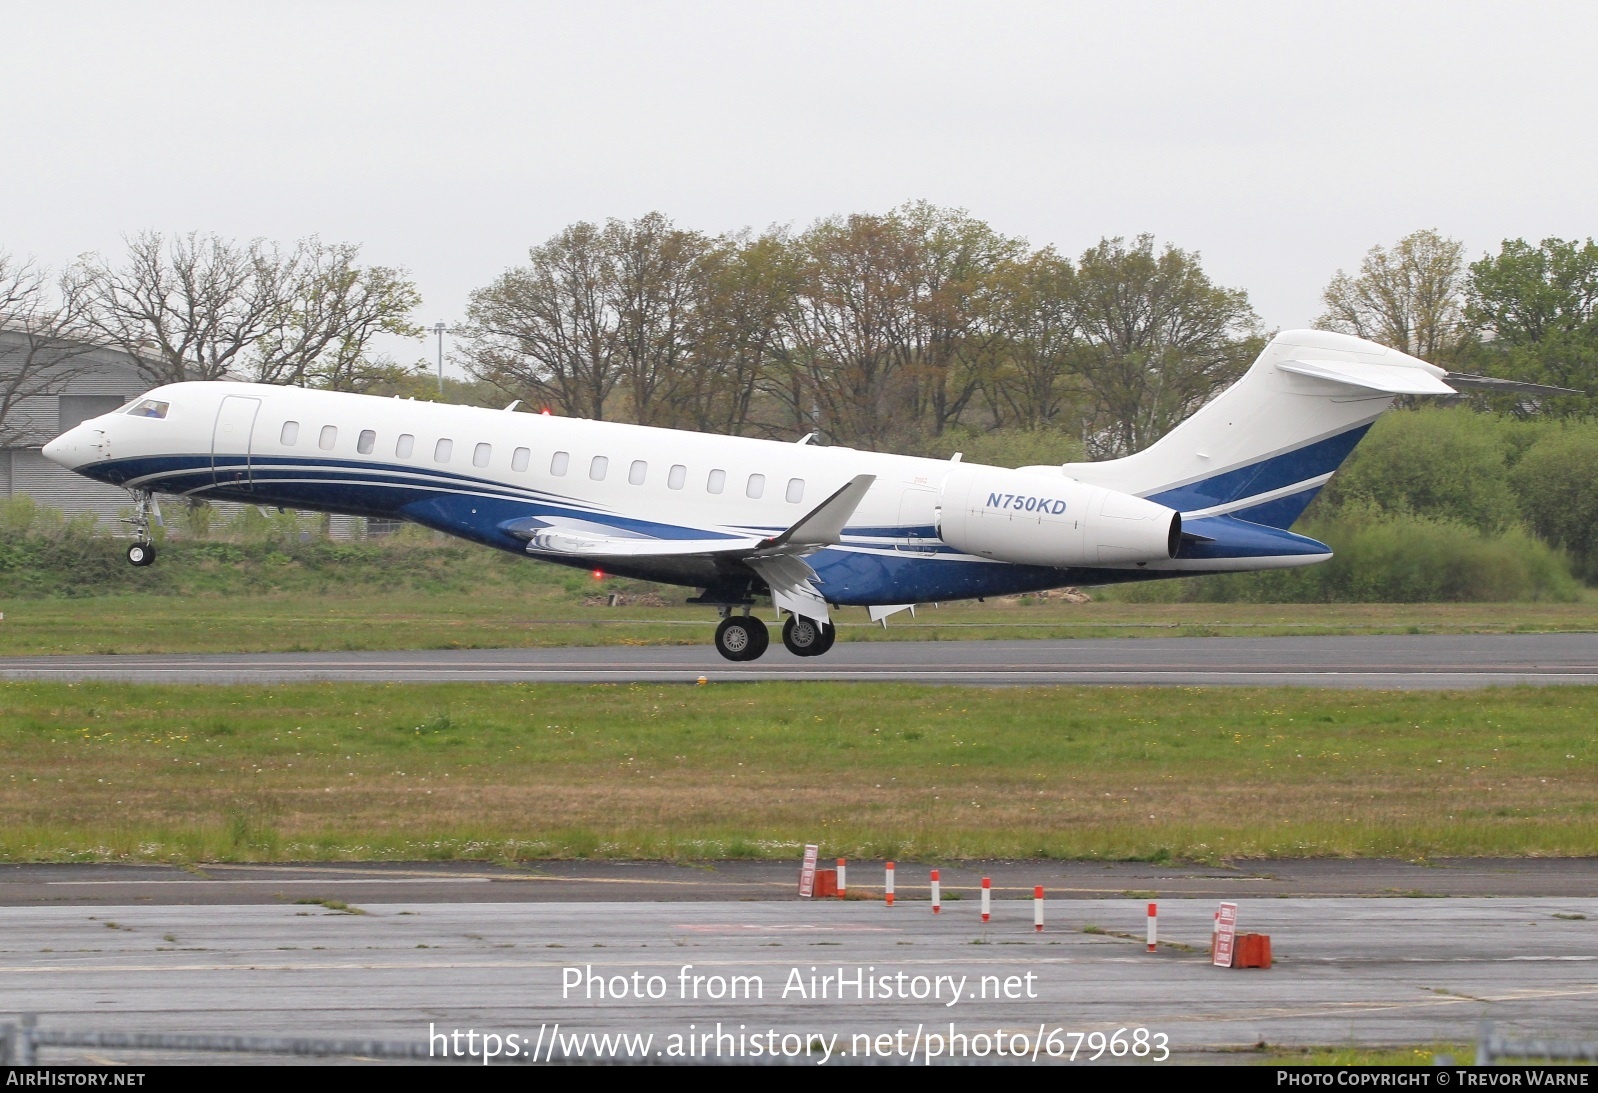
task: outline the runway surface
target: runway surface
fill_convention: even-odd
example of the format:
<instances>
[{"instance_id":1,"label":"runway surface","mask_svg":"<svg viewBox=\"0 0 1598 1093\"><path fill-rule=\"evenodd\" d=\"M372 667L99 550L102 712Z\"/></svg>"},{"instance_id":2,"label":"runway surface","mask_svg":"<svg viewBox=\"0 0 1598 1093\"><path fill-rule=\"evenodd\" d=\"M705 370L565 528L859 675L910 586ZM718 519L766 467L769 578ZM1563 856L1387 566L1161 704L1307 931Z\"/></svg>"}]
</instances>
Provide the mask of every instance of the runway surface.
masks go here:
<instances>
[{"instance_id":1,"label":"runway surface","mask_svg":"<svg viewBox=\"0 0 1598 1093\"><path fill-rule=\"evenodd\" d=\"M685 865L663 862L549 861L506 866L475 862L399 862L276 864L208 864L188 867L111 864L0 864L0 908L33 906L192 905L281 904L299 899L338 899L351 904L543 902L790 902L796 897L797 863L736 860ZM1092 899L1155 898L1262 899L1348 897L1598 897L1598 859L1543 858L1539 859L1376 860L1310 859L1209 866L1119 862L1002 861L938 863L944 892L969 899L985 875L998 898L1020 898L1042 884L1052 898ZM911 901L928 897L929 866L901 860L896 870L898 899ZM882 861L850 862L848 880L858 894L881 897L884 875Z\"/></svg>"},{"instance_id":2,"label":"runway surface","mask_svg":"<svg viewBox=\"0 0 1598 1093\"><path fill-rule=\"evenodd\" d=\"M1253 1045L1470 1043L1484 1019L1509 1036L1598 1037L1598 898L1240 899L1239 929L1270 934L1276 963L1271 970L1219 969L1206 956L1215 901L1173 898L1159 902L1162 949L1144 953L1144 899L1049 900L1045 931L1033 931L1031 901L996 900L991 924L980 923L975 900L950 901L936 917L925 902L786 902L382 903L349 913L314 904L72 907L36 906L0 908L0 1022L33 1011L43 1029L253 1035L304 1035L426 1041L430 1032L515 1035L561 1055L599 1051L590 1034L650 1036L608 1054L665 1060L674 1041L703 1054L749 1058L756 1037L811 1063L924 1062L935 1033L946 1058L964 1035L966 1061L1001 1062L1050 1038L1064 1050L1095 1032L1167 1043L1176 1061L1247 1061ZM56 1049L41 1061L137 1062L150 1057L126 1051ZM727 997L733 976L743 977L740 997ZM999 1059L993 1047L1001 1030L1008 1053Z\"/></svg>"},{"instance_id":3,"label":"runway surface","mask_svg":"<svg viewBox=\"0 0 1598 1093\"><path fill-rule=\"evenodd\" d=\"M824 658L796 658L776 644L761 661L740 665L723 660L709 646L615 647L377 652L26 657L0 658L0 680L112 681L217 684L322 681L417 682L655 682L812 680L1001 685L1285 685L1336 688L1422 689L1527 684L1598 684L1598 634L1547 633L1518 635L1435 635L926 642L841 642Z\"/></svg>"}]
</instances>

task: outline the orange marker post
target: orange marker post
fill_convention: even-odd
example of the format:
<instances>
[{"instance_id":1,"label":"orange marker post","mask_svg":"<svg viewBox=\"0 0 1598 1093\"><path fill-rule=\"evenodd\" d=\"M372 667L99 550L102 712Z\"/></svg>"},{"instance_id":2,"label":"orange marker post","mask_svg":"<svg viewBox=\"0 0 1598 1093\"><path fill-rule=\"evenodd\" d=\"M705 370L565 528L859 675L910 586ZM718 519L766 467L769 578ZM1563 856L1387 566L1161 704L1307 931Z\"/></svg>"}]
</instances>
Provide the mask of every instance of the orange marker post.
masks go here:
<instances>
[{"instance_id":1,"label":"orange marker post","mask_svg":"<svg viewBox=\"0 0 1598 1093\"><path fill-rule=\"evenodd\" d=\"M1044 890L1042 886L1034 886L1034 919L1035 931L1042 932L1044 928Z\"/></svg>"},{"instance_id":2,"label":"orange marker post","mask_svg":"<svg viewBox=\"0 0 1598 1093\"><path fill-rule=\"evenodd\" d=\"M981 882L981 901L980 906L982 923L988 923L990 919L991 893L991 878L984 876Z\"/></svg>"},{"instance_id":3,"label":"orange marker post","mask_svg":"<svg viewBox=\"0 0 1598 1093\"><path fill-rule=\"evenodd\" d=\"M891 908L894 903L895 894L894 887L895 865L891 860L886 863L885 880L885 900L886 906Z\"/></svg>"},{"instance_id":4,"label":"orange marker post","mask_svg":"<svg viewBox=\"0 0 1598 1093\"><path fill-rule=\"evenodd\" d=\"M837 877L836 886L838 898L843 899L846 895L846 859L841 857L836 859L836 867Z\"/></svg>"},{"instance_id":5,"label":"orange marker post","mask_svg":"<svg viewBox=\"0 0 1598 1093\"><path fill-rule=\"evenodd\" d=\"M1157 952L1157 903L1150 902L1147 906L1147 953L1153 953Z\"/></svg>"},{"instance_id":6,"label":"orange marker post","mask_svg":"<svg viewBox=\"0 0 1598 1093\"><path fill-rule=\"evenodd\" d=\"M930 875L930 886L932 909L932 914L939 914L941 909L940 882L939 870L933 869Z\"/></svg>"}]
</instances>

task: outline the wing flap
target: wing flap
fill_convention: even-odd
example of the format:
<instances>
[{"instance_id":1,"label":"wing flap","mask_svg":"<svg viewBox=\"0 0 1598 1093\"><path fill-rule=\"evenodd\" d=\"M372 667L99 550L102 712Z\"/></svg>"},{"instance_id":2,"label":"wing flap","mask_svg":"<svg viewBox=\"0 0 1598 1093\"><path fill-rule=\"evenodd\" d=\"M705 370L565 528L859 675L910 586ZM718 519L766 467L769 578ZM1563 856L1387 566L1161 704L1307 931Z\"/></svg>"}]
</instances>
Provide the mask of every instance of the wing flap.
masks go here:
<instances>
[{"instance_id":1,"label":"wing flap","mask_svg":"<svg viewBox=\"0 0 1598 1093\"><path fill-rule=\"evenodd\" d=\"M802 556L840 542L843 529L875 481L875 475L858 475L783 532L772 537L741 536L665 539L588 520L552 518L525 518L500 525L508 534L525 541L528 553L600 563L649 558L719 558L743 563L767 584L776 607L821 622L829 621L828 605L818 586L819 578Z\"/></svg>"}]
</instances>

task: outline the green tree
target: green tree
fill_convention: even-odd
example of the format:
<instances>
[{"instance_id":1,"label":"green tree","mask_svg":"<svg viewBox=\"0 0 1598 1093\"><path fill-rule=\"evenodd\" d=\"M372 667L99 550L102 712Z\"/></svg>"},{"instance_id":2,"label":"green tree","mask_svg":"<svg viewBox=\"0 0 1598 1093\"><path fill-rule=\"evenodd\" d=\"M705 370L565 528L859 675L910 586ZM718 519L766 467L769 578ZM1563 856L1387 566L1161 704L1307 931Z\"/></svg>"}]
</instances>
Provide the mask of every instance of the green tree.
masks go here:
<instances>
[{"instance_id":1,"label":"green tree","mask_svg":"<svg viewBox=\"0 0 1598 1093\"><path fill-rule=\"evenodd\" d=\"M1598 425L1572 422L1543 436L1527 450L1512 471L1511 478L1528 525L1543 539L1570 552L1578 574L1588 581L1598 579Z\"/></svg>"},{"instance_id":2,"label":"green tree","mask_svg":"<svg viewBox=\"0 0 1598 1093\"><path fill-rule=\"evenodd\" d=\"M1480 361L1485 370L1499 377L1576 389L1582 395L1541 400L1541 409L1557 413L1592 413L1598 399L1598 246L1590 238L1584 243L1548 238L1535 247L1520 239L1504 241L1498 255L1485 257L1470 266L1468 318L1481 332Z\"/></svg>"},{"instance_id":3,"label":"green tree","mask_svg":"<svg viewBox=\"0 0 1598 1093\"><path fill-rule=\"evenodd\" d=\"M693 366L689 371L689 399L695 428L738 435L748 431L777 432L792 426L791 420L770 428L755 420L758 396L776 384L779 403L791 403L781 385L792 378L774 367L784 356L784 322L796 290L794 253L786 233L777 229L755 237L742 233L722 237L706 259L705 296L697 312L693 336Z\"/></svg>"},{"instance_id":4,"label":"green tree","mask_svg":"<svg viewBox=\"0 0 1598 1093\"><path fill-rule=\"evenodd\" d=\"M995 422L1035 429L1054 425L1062 419L1068 401L1080 401L1081 389L1075 373L1075 358L1083 347L1077 320L1076 275L1074 264L1048 247L1020 261L1010 260L1001 264L993 278L1003 340L996 349L993 367L984 376L985 393Z\"/></svg>"},{"instance_id":5,"label":"green tree","mask_svg":"<svg viewBox=\"0 0 1598 1093\"><path fill-rule=\"evenodd\" d=\"M1148 446L1244 372L1261 347L1260 322L1243 291L1216 286L1203 271L1198 254L1167 246L1156 254L1152 235L1144 234L1128 246L1122 238L1106 239L1082 255L1074 279L1075 316L1085 347L1076 357L1077 369L1092 403L1089 410L1088 449L1097 458L1121 456Z\"/></svg>"},{"instance_id":6,"label":"green tree","mask_svg":"<svg viewBox=\"0 0 1598 1093\"><path fill-rule=\"evenodd\" d=\"M1426 408L1387 415L1379 419L1342 469L1332 479L1316 506L1320 516L1333 515L1338 508L1369 509L1384 513L1457 521L1491 534L1519 524L1520 510L1510 485L1508 460L1514 445L1507 422L1462 408Z\"/></svg>"},{"instance_id":7,"label":"green tree","mask_svg":"<svg viewBox=\"0 0 1598 1093\"><path fill-rule=\"evenodd\" d=\"M962 209L941 208L921 200L894 210L889 219L906 240L908 306L901 311L895 337L906 372L911 381L911 414L935 436L958 421L981 386L983 368L1004 332L995 309L1000 302L996 275L1002 265L1018 260L1026 253L1024 241L1003 236Z\"/></svg>"}]
</instances>

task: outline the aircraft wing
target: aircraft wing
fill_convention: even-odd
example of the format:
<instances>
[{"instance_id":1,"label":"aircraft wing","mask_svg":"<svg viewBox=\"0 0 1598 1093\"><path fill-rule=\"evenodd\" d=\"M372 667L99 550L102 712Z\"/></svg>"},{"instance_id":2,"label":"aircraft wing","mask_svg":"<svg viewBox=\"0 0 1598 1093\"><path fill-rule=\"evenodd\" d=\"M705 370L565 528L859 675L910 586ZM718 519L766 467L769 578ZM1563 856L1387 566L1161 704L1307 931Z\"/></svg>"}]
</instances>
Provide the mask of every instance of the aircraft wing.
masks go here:
<instances>
[{"instance_id":1,"label":"aircraft wing","mask_svg":"<svg viewBox=\"0 0 1598 1093\"><path fill-rule=\"evenodd\" d=\"M818 577L802 556L839 542L844 527L874 482L875 475L858 475L789 528L773 537L733 536L694 538L662 538L594 521L557 517L523 519L500 525L510 534L525 541L528 554L583 560L585 564L605 565L645 559L697 559L742 562L768 584L776 607L825 623L829 618L825 598L817 586Z\"/></svg>"}]
</instances>

